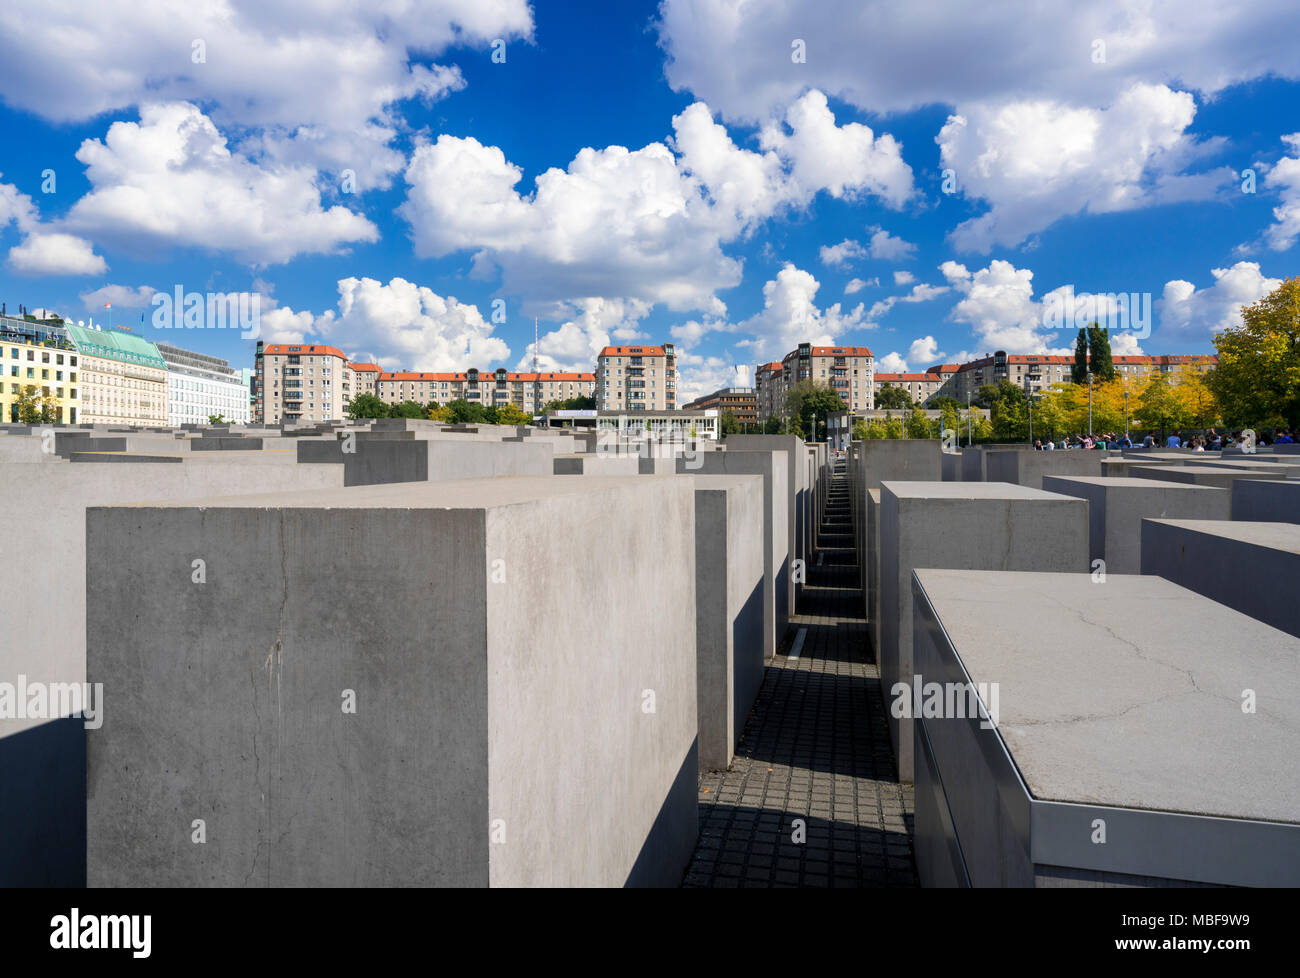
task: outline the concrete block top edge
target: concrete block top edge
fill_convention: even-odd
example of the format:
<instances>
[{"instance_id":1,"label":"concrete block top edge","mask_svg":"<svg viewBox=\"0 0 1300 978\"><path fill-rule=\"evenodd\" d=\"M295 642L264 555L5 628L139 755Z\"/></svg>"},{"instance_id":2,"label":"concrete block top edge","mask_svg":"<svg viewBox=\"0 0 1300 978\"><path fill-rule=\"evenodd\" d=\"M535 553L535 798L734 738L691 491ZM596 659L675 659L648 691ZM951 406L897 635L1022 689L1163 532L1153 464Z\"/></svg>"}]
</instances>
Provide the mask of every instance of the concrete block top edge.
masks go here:
<instances>
[{"instance_id":1,"label":"concrete block top edge","mask_svg":"<svg viewBox=\"0 0 1300 978\"><path fill-rule=\"evenodd\" d=\"M1175 491L1184 491L1222 493L1229 490L1216 487L1131 477L1101 476L1072 476L1045 474L1043 478L1045 488L1049 482L1073 483L1120 488L1134 488L1148 491Z\"/></svg>"},{"instance_id":2,"label":"concrete block top edge","mask_svg":"<svg viewBox=\"0 0 1300 978\"><path fill-rule=\"evenodd\" d=\"M972 682L997 684L996 729L1033 797L1043 800L1295 824L1300 823L1300 770L1293 764L1300 717L1300 639L1156 576L1109 575L1101 585L1088 574L918 569L914 577ZM1245 689L1257 693L1256 710L1243 709Z\"/></svg>"},{"instance_id":3,"label":"concrete block top edge","mask_svg":"<svg viewBox=\"0 0 1300 978\"><path fill-rule=\"evenodd\" d=\"M1300 524L1277 522L1255 522L1235 520L1210 520L1157 518L1147 517L1143 522L1164 525L1197 533L1292 553L1300 554Z\"/></svg>"},{"instance_id":4,"label":"concrete block top edge","mask_svg":"<svg viewBox=\"0 0 1300 978\"><path fill-rule=\"evenodd\" d=\"M482 510L566 497L589 497L597 493L620 491L662 492L665 485L693 486L690 479L649 479L636 475L594 476L578 480L552 476L503 476L485 478L403 483L208 497L180 502L144 499L134 503L92 507L88 510L117 509L333 509L366 510L375 509Z\"/></svg>"},{"instance_id":5,"label":"concrete block top edge","mask_svg":"<svg viewBox=\"0 0 1300 978\"><path fill-rule=\"evenodd\" d=\"M886 480L881 483L882 489L886 489L898 498L973 499L1059 500L1070 497L1012 483L998 482L891 481Z\"/></svg>"}]
</instances>

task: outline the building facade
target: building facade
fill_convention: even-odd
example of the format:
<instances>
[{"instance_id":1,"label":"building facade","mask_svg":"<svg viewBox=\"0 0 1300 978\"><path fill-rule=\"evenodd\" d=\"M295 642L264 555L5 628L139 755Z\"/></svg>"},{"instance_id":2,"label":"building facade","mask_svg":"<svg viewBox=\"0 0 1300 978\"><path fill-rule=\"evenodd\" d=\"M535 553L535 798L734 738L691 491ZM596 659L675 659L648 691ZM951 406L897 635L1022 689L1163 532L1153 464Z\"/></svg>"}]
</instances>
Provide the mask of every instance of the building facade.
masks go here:
<instances>
[{"instance_id":1,"label":"building facade","mask_svg":"<svg viewBox=\"0 0 1300 978\"><path fill-rule=\"evenodd\" d=\"M157 347L168 368L168 393L167 424L173 426L189 424L207 424L210 417L219 416L233 424L248 424L251 419L249 389L241 372L230 367L227 360L183 349L161 342Z\"/></svg>"},{"instance_id":2,"label":"building facade","mask_svg":"<svg viewBox=\"0 0 1300 978\"><path fill-rule=\"evenodd\" d=\"M79 357L80 422L152 426L165 426L168 422L168 366L155 344L127 331L95 329L67 323L65 327Z\"/></svg>"},{"instance_id":3,"label":"building facade","mask_svg":"<svg viewBox=\"0 0 1300 978\"><path fill-rule=\"evenodd\" d=\"M834 389L850 412L870 410L874 405L874 357L869 348L848 346L839 347L815 346L809 343L803 343L783 358L780 364L770 363L755 367L756 387L756 405L760 421L783 413L787 394L800 382L809 381Z\"/></svg>"},{"instance_id":4,"label":"building facade","mask_svg":"<svg viewBox=\"0 0 1300 978\"><path fill-rule=\"evenodd\" d=\"M732 415L736 421L744 425L758 424L757 400L755 391L750 388L731 387L718 390L688 403L683 406L682 411L691 411L712 409L718 412L719 417L728 414Z\"/></svg>"},{"instance_id":5,"label":"building facade","mask_svg":"<svg viewBox=\"0 0 1300 978\"><path fill-rule=\"evenodd\" d=\"M352 372L346 356L336 347L317 344L264 344L259 340L255 361L256 387L254 416L257 422L300 424L343 419L346 405L352 394Z\"/></svg>"},{"instance_id":6,"label":"building facade","mask_svg":"<svg viewBox=\"0 0 1300 978\"><path fill-rule=\"evenodd\" d=\"M595 374L595 396L599 410L617 412L628 411L670 411L676 409L676 362L673 344L658 346L620 346L603 348L597 358Z\"/></svg>"},{"instance_id":7,"label":"building facade","mask_svg":"<svg viewBox=\"0 0 1300 978\"><path fill-rule=\"evenodd\" d=\"M49 412L43 415L55 423L79 423L79 354L61 324L0 315L0 423L20 423L20 400L25 395L33 399L37 410L49 406Z\"/></svg>"},{"instance_id":8,"label":"building facade","mask_svg":"<svg viewBox=\"0 0 1300 978\"><path fill-rule=\"evenodd\" d=\"M514 373L503 368L493 371L482 371L472 368L464 372L382 372L377 375L375 393L384 403L394 404L409 400L424 404L432 402L442 405L454 400L463 400L498 407L509 404L530 415L534 415L552 401L594 396L595 374L562 372Z\"/></svg>"}]
</instances>

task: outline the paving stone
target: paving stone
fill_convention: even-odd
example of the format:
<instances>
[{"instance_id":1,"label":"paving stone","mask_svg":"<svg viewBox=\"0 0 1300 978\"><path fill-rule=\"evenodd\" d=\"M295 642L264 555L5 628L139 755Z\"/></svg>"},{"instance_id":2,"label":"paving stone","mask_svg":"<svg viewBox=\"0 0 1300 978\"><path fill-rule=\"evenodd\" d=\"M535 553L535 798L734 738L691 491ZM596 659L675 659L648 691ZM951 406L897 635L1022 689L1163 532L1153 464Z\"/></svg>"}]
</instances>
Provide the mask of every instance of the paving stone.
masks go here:
<instances>
[{"instance_id":1,"label":"paving stone","mask_svg":"<svg viewBox=\"0 0 1300 978\"><path fill-rule=\"evenodd\" d=\"M839 471L832 480L799 607L775 659L766 667L762 688L748 718L730 770L707 773L699 785L700 843L683 883L685 887L754 886L787 887L915 887L917 883L912 847L913 791L897 781L878 667L871 655L849 513L848 487ZM799 658L788 657L800 629L806 629ZM805 842L793 843L794 819L803 819ZM743 870L723 858L743 853Z\"/></svg>"}]
</instances>

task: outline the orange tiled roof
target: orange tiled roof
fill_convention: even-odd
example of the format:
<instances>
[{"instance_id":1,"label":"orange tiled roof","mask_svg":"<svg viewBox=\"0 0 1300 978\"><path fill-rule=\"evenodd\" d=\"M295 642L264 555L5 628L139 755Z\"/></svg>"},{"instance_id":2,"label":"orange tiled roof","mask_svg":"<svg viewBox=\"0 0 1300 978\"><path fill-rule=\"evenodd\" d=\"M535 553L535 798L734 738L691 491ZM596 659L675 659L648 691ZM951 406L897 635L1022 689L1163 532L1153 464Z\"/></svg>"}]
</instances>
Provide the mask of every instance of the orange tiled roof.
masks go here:
<instances>
[{"instance_id":1,"label":"orange tiled roof","mask_svg":"<svg viewBox=\"0 0 1300 978\"><path fill-rule=\"evenodd\" d=\"M331 346L310 344L275 344L264 347L263 354L272 355L299 355L299 354L336 356L342 359L347 359L341 350Z\"/></svg>"}]
</instances>

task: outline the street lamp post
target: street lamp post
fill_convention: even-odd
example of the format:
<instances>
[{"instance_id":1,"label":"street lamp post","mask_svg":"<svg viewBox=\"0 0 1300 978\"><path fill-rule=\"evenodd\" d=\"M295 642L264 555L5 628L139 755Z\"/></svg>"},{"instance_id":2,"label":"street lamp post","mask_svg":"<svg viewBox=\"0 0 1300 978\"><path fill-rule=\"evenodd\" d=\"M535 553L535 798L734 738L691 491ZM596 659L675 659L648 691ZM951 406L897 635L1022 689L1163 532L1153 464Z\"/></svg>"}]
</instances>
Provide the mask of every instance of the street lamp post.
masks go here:
<instances>
[{"instance_id":1,"label":"street lamp post","mask_svg":"<svg viewBox=\"0 0 1300 978\"><path fill-rule=\"evenodd\" d=\"M1130 433L1129 410L1129 391L1125 390L1124 394L1125 404L1125 436L1128 440Z\"/></svg>"}]
</instances>

